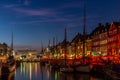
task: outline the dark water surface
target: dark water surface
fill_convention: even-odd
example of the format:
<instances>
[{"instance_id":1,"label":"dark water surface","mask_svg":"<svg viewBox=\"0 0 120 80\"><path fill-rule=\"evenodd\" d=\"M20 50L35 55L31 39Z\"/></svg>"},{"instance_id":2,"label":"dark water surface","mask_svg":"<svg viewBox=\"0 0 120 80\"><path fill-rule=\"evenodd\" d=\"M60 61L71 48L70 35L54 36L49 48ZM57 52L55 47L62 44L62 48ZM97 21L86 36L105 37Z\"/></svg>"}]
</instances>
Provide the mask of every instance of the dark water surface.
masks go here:
<instances>
[{"instance_id":1,"label":"dark water surface","mask_svg":"<svg viewBox=\"0 0 120 80\"><path fill-rule=\"evenodd\" d=\"M29 63L23 62L25 63L21 63L20 66L21 67L19 67L15 70L16 71L9 74L6 74L1 76L0 80L106 80L108 79L104 79L102 75L101 77L100 74L93 76L93 75L76 73L77 74L68 73L70 74L64 73L59 72L61 71L54 70L50 70L50 69L49 67L40 65L40 64L39 62L35 63Z\"/></svg>"}]
</instances>

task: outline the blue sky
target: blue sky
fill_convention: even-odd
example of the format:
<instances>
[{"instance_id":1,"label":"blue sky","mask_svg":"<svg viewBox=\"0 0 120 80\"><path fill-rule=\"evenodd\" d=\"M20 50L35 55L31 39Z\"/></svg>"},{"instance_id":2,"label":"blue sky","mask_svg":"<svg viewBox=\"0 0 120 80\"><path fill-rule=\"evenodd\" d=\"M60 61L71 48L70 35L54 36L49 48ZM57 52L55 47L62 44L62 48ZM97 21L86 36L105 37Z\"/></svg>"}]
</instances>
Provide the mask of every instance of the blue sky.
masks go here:
<instances>
[{"instance_id":1,"label":"blue sky","mask_svg":"<svg viewBox=\"0 0 120 80\"><path fill-rule=\"evenodd\" d=\"M96 25L99 23L105 24L107 22L111 23L113 21L120 21L120 4L119 6L120 0L0 0L0 41L1 43L6 42L10 47L11 41L11 35L13 31L14 37L14 48L16 49L20 49L31 48L39 50L41 49L41 44L42 42L44 46L48 45L49 40L51 40L51 45L52 43L52 39L57 36L59 42L63 40L64 38L64 28L67 27L67 38L70 42L78 32L81 33L83 33L83 20L84 2L86 5L86 23L87 33L89 33L98 26Z\"/></svg>"}]
</instances>

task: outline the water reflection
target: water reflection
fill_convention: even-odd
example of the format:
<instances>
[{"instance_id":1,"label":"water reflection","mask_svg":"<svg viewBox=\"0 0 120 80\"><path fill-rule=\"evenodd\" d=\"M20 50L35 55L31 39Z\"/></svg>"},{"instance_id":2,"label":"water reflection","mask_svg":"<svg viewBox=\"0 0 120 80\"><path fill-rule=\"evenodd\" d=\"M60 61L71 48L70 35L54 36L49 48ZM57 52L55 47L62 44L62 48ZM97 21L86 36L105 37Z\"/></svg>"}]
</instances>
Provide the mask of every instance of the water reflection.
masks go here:
<instances>
[{"instance_id":1,"label":"water reflection","mask_svg":"<svg viewBox=\"0 0 120 80\"><path fill-rule=\"evenodd\" d=\"M8 74L1 75L1 79L0 80L108 80L106 79L101 78L103 77L92 76L88 74L81 74L75 73L77 74L73 73L75 74L70 73L68 74L62 73L58 70L51 70L50 67L45 66L40 64L39 62L37 63L29 63L23 62L25 63L21 63L20 67L17 68L15 72Z\"/></svg>"}]
</instances>

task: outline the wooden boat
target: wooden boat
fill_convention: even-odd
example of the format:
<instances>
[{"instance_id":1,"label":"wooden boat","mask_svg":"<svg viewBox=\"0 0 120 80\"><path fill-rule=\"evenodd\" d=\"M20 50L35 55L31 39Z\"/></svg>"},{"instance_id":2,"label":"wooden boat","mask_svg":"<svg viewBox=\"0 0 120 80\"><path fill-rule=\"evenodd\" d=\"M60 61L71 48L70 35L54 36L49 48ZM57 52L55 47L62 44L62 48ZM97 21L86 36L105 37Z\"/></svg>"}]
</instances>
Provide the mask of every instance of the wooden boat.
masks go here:
<instances>
[{"instance_id":1,"label":"wooden boat","mask_svg":"<svg viewBox=\"0 0 120 80\"><path fill-rule=\"evenodd\" d=\"M75 52L75 59L73 64L72 67L74 72L81 72L81 73L90 73L92 69L91 69L91 66L89 62L86 63L86 61L88 61L88 58L87 57L85 57L85 42L86 42L86 11L85 11L85 6L84 6L84 28L83 28L83 54L82 54L82 58L81 61L79 61L80 63L78 64L76 63L76 52ZM75 47L76 47L76 44L75 44ZM76 48L75 48L76 49ZM75 51L76 51L76 50Z\"/></svg>"},{"instance_id":2,"label":"wooden boat","mask_svg":"<svg viewBox=\"0 0 120 80\"><path fill-rule=\"evenodd\" d=\"M62 72L81 72L81 73L90 73L92 69L91 69L91 65L90 64L85 62L85 60L87 60L87 58L85 57L85 41L86 41L86 32L85 29L86 29L85 22L86 21L85 18L87 17L85 15L86 14L84 9L84 30L83 30L83 55L81 60L82 60L81 63L79 64L76 63L76 50L75 50L75 59L72 65L70 67L69 65L66 65L67 63L66 63L66 56L65 56L65 66L60 68L60 71L62 71ZM66 43L66 29L65 29L65 43ZM65 44L65 53L68 53L66 52L67 50L66 50L66 44ZM75 47L76 47L76 43L75 43ZM85 9L85 8L84 8ZM75 49L76 49L76 48Z\"/></svg>"},{"instance_id":3,"label":"wooden boat","mask_svg":"<svg viewBox=\"0 0 120 80\"><path fill-rule=\"evenodd\" d=\"M2 74L6 73L10 73L14 71L16 67L16 63L13 56L10 56L7 60L6 58L6 62L2 63L1 72Z\"/></svg>"},{"instance_id":4,"label":"wooden boat","mask_svg":"<svg viewBox=\"0 0 120 80\"><path fill-rule=\"evenodd\" d=\"M16 62L13 55L13 32L12 34L11 38L12 36L11 48L11 52L9 56L5 55L5 58L3 64L2 62L1 70L1 74L4 74L13 72L16 68Z\"/></svg>"},{"instance_id":5,"label":"wooden boat","mask_svg":"<svg viewBox=\"0 0 120 80\"><path fill-rule=\"evenodd\" d=\"M120 64L108 64L110 65L106 65L103 69L105 75L109 77L113 80L119 80L120 78Z\"/></svg>"},{"instance_id":6,"label":"wooden boat","mask_svg":"<svg viewBox=\"0 0 120 80\"><path fill-rule=\"evenodd\" d=\"M89 63L85 64L79 64L65 65L60 67L60 71L66 73L77 73L75 72L80 73L90 73L92 69Z\"/></svg>"},{"instance_id":7,"label":"wooden boat","mask_svg":"<svg viewBox=\"0 0 120 80\"><path fill-rule=\"evenodd\" d=\"M61 67L60 70L61 72L68 73L74 72L73 68L69 66L63 66L65 67Z\"/></svg>"},{"instance_id":8,"label":"wooden boat","mask_svg":"<svg viewBox=\"0 0 120 80\"><path fill-rule=\"evenodd\" d=\"M81 63L83 64L77 64L73 65L73 70L74 68L75 72L84 73L90 73L92 69L90 65L90 63L85 63L87 64Z\"/></svg>"}]
</instances>

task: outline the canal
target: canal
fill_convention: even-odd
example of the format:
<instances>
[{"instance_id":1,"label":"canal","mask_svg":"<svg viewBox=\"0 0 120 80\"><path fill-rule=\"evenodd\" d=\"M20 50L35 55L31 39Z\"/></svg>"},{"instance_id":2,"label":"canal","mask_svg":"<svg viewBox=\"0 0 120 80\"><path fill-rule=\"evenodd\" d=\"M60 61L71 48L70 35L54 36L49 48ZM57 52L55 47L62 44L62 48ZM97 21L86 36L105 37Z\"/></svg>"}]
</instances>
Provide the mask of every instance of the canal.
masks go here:
<instances>
[{"instance_id":1,"label":"canal","mask_svg":"<svg viewBox=\"0 0 120 80\"><path fill-rule=\"evenodd\" d=\"M0 80L107 80L105 79L104 79L103 75L97 74L99 75L94 75L94 76L89 74L85 74L75 73L77 74L73 73L75 74L69 73L61 73L60 71L56 70L50 70L50 67L41 65L40 64L39 62L34 63L30 63L24 62L25 63L21 63L19 67L16 68L15 72L13 72L9 74L5 74L1 76Z\"/></svg>"}]
</instances>

